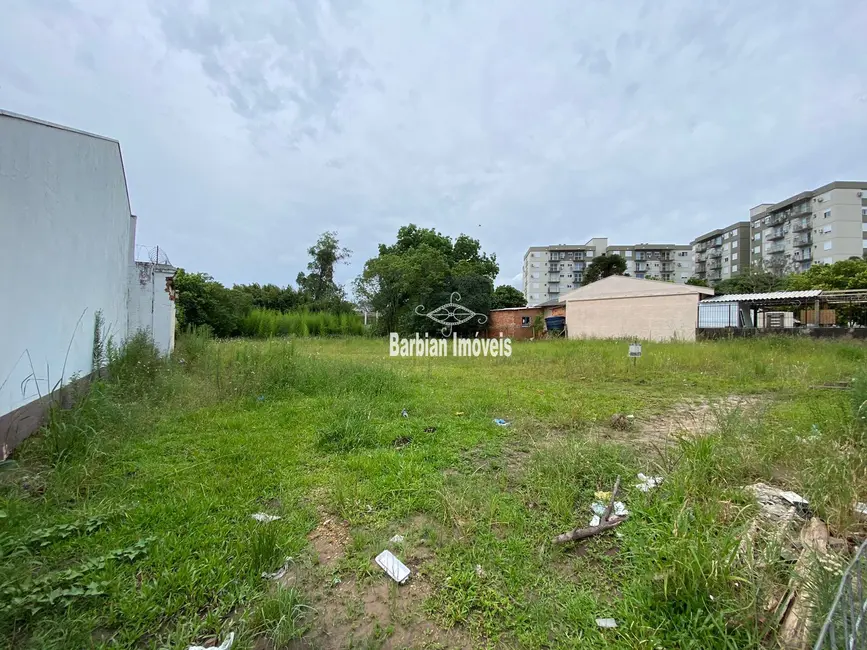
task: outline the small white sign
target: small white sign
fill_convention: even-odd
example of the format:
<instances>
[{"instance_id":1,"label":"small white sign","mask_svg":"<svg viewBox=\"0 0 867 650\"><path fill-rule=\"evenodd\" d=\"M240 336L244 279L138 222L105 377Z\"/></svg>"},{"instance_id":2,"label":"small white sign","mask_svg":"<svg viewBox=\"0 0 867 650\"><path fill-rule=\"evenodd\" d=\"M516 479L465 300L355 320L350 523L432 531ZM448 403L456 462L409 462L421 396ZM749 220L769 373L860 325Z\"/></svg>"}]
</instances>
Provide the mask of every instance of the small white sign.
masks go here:
<instances>
[{"instance_id":1,"label":"small white sign","mask_svg":"<svg viewBox=\"0 0 867 650\"><path fill-rule=\"evenodd\" d=\"M637 358L642 356L642 348L640 343L634 343L629 345L629 349L628 356L632 358Z\"/></svg>"}]
</instances>

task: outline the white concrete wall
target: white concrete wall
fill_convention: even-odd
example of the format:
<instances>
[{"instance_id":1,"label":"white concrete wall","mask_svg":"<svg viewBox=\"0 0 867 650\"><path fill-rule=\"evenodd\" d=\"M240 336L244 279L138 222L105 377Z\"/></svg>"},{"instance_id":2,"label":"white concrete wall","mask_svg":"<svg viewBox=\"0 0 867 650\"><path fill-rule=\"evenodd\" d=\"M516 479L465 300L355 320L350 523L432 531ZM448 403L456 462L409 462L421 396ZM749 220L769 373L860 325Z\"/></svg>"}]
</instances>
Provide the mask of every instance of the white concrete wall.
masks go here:
<instances>
[{"instance_id":1,"label":"white concrete wall","mask_svg":"<svg viewBox=\"0 0 867 650\"><path fill-rule=\"evenodd\" d=\"M130 335L140 330L145 330L151 335L156 346L162 354L171 354L174 348L175 318L175 304L167 288L167 280L174 276L175 268L165 265L157 265L147 262L136 262L131 278L129 297L129 311Z\"/></svg>"},{"instance_id":2,"label":"white concrete wall","mask_svg":"<svg viewBox=\"0 0 867 650\"><path fill-rule=\"evenodd\" d=\"M634 338L643 340L664 341L671 340L694 341L698 310L698 294L693 294L645 296L566 301L567 336L571 339L594 338Z\"/></svg>"},{"instance_id":3,"label":"white concrete wall","mask_svg":"<svg viewBox=\"0 0 867 650\"><path fill-rule=\"evenodd\" d=\"M128 277L132 221L119 143L0 112L0 416L30 402L73 376L91 372L95 312L102 311L108 333L120 342L126 336Z\"/></svg>"}]
</instances>

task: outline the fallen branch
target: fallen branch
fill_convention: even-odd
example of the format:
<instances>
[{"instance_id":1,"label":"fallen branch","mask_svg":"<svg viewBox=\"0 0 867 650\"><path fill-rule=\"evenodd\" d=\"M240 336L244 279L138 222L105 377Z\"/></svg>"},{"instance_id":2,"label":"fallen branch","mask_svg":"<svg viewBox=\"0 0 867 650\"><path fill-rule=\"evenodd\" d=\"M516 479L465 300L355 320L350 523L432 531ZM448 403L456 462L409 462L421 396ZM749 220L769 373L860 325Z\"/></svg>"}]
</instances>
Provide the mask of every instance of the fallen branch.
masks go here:
<instances>
[{"instance_id":1,"label":"fallen branch","mask_svg":"<svg viewBox=\"0 0 867 650\"><path fill-rule=\"evenodd\" d=\"M602 516L600 520L600 524L607 522L610 518L619 489L620 483L620 476L618 475L611 493L611 497L608 505L604 511Z\"/></svg>"},{"instance_id":2,"label":"fallen branch","mask_svg":"<svg viewBox=\"0 0 867 650\"><path fill-rule=\"evenodd\" d=\"M604 522L602 522L598 525L584 528L579 528L569 532L559 535L553 539L553 544L562 544L591 537L608 530L615 528L628 519L628 515L620 517L613 517Z\"/></svg>"}]
</instances>

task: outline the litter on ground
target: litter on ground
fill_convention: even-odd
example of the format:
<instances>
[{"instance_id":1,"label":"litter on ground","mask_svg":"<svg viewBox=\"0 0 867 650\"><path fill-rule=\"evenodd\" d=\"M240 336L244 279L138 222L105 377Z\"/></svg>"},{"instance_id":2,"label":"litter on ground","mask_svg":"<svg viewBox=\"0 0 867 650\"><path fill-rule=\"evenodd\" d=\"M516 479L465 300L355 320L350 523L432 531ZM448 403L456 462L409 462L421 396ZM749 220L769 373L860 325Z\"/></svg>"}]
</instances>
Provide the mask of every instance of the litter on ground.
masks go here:
<instances>
[{"instance_id":1,"label":"litter on ground","mask_svg":"<svg viewBox=\"0 0 867 650\"><path fill-rule=\"evenodd\" d=\"M615 501L611 514L620 517L630 514L629 513L624 503L620 501ZM601 517L605 512L607 505L600 502L594 502L591 507L593 513Z\"/></svg>"},{"instance_id":2,"label":"litter on ground","mask_svg":"<svg viewBox=\"0 0 867 650\"><path fill-rule=\"evenodd\" d=\"M268 580L278 580L285 576L289 569L289 567L292 561L292 557L286 557L283 566L275 572L271 573L267 572L263 572L261 575L262 578Z\"/></svg>"},{"instance_id":3,"label":"litter on ground","mask_svg":"<svg viewBox=\"0 0 867 650\"><path fill-rule=\"evenodd\" d=\"M647 492L661 484L663 481L663 477L659 476L647 476L642 473L638 473L637 476L640 482L635 487L643 492Z\"/></svg>"},{"instance_id":4,"label":"litter on ground","mask_svg":"<svg viewBox=\"0 0 867 650\"><path fill-rule=\"evenodd\" d=\"M234 640L234 632L230 632L227 638L218 646L207 647L203 646L189 646L187 650L228 650L232 647Z\"/></svg>"},{"instance_id":5,"label":"litter on ground","mask_svg":"<svg viewBox=\"0 0 867 650\"><path fill-rule=\"evenodd\" d=\"M281 519L280 516L271 515L266 513L256 513L251 516L253 519L262 523L266 523Z\"/></svg>"},{"instance_id":6,"label":"litter on ground","mask_svg":"<svg viewBox=\"0 0 867 650\"><path fill-rule=\"evenodd\" d=\"M499 426L509 426L509 422L503 419L499 418L493 420L494 423Z\"/></svg>"},{"instance_id":7,"label":"litter on ground","mask_svg":"<svg viewBox=\"0 0 867 650\"><path fill-rule=\"evenodd\" d=\"M401 413L402 417L407 418L409 417L407 409L404 408Z\"/></svg>"},{"instance_id":8,"label":"litter on ground","mask_svg":"<svg viewBox=\"0 0 867 650\"><path fill-rule=\"evenodd\" d=\"M388 550L383 550L375 559L376 564L382 568L392 579L399 584L403 583L409 576L411 572L409 568L404 565L401 561Z\"/></svg>"},{"instance_id":9,"label":"litter on ground","mask_svg":"<svg viewBox=\"0 0 867 650\"><path fill-rule=\"evenodd\" d=\"M404 536L400 534L396 534L389 540L391 543L400 544L404 542L405 541L405 537Z\"/></svg>"},{"instance_id":10,"label":"litter on ground","mask_svg":"<svg viewBox=\"0 0 867 650\"><path fill-rule=\"evenodd\" d=\"M597 618L596 622L599 628L605 629L609 629L616 628L617 626L615 619L611 618Z\"/></svg>"}]
</instances>

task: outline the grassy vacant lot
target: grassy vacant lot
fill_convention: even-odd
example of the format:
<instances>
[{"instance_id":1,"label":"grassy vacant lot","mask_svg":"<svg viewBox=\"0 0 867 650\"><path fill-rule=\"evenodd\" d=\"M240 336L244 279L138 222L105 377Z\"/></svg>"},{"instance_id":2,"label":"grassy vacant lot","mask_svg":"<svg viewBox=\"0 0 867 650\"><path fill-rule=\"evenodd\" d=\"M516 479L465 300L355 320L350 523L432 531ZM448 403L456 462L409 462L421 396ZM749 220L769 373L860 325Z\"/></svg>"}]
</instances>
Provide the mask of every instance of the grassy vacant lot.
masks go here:
<instances>
[{"instance_id":1,"label":"grassy vacant lot","mask_svg":"<svg viewBox=\"0 0 867 650\"><path fill-rule=\"evenodd\" d=\"M18 451L19 469L0 475L0 646L8 648L179 648L213 644L235 631L235 648L440 647L755 648L775 645L765 605L792 570L772 551L761 561L739 556L736 549L757 507L740 487L760 480L799 491L840 538L861 534L850 505L867 494L865 434L852 405L867 398L862 382L852 390L816 389L814 385L851 379L865 368L867 348L854 344L789 339L680 344L644 344L644 356L634 369L618 342L545 342L516 344L511 359L389 359L385 340L331 339L213 342L190 337L168 365L157 361L138 343L112 362L112 380L98 384L75 410L61 414ZM570 546L552 546L552 536L588 522L594 491L610 489L620 474L631 518L616 531ZM371 561L388 546L414 570L409 583L397 588ZM666 475L662 487L645 494L634 488L636 472ZM608 422L616 412L635 415L632 429L617 431ZM250 519L255 511L278 515L281 519L265 525ZM618 629L598 630L596 617L615 617ZM289 558L280 580L262 579ZM829 566L822 578L831 586L839 570ZM513 422L508 428L492 424L498 416Z\"/></svg>"}]
</instances>

